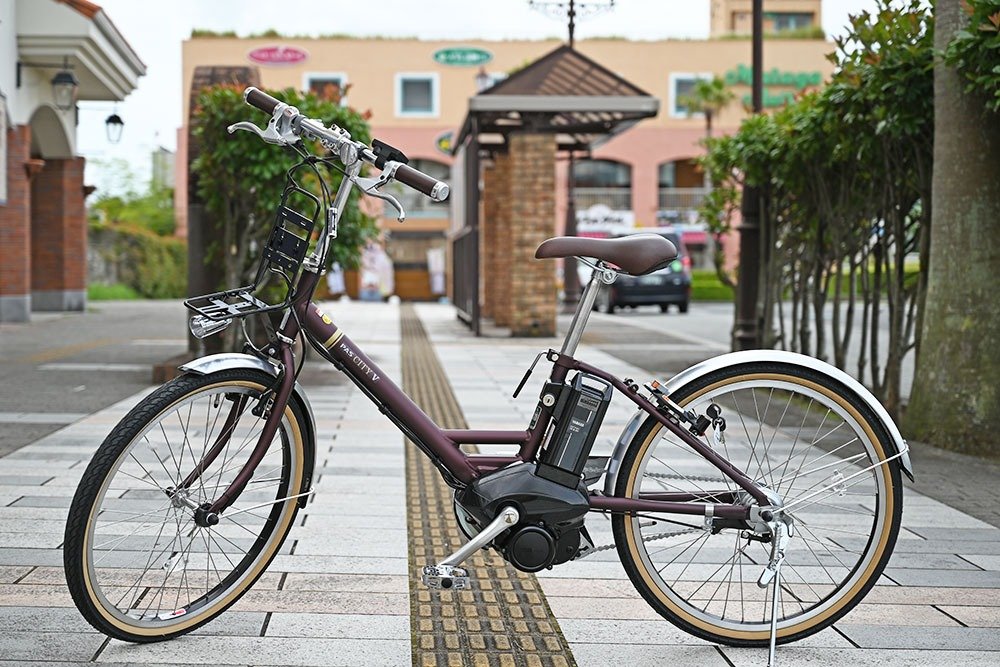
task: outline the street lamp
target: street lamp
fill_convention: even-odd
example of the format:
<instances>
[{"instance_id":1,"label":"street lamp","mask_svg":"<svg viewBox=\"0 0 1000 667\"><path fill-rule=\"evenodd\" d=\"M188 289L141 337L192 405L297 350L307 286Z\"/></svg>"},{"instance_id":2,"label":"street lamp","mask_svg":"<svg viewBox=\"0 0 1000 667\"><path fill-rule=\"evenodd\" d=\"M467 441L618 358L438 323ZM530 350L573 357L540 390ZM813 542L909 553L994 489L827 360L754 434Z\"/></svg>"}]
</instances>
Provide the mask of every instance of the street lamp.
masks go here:
<instances>
[{"instance_id":1,"label":"street lamp","mask_svg":"<svg viewBox=\"0 0 1000 667\"><path fill-rule=\"evenodd\" d=\"M105 121L107 138L110 143L115 144L119 143L123 131L124 123L121 117L114 111Z\"/></svg>"},{"instance_id":2,"label":"street lamp","mask_svg":"<svg viewBox=\"0 0 1000 667\"><path fill-rule=\"evenodd\" d=\"M475 77L475 81L477 93L484 91L491 86L492 79L484 67L480 67Z\"/></svg>"},{"instance_id":3,"label":"street lamp","mask_svg":"<svg viewBox=\"0 0 1000 667\"><path fill-rule=\"evenodd\" d=\"M68 58L64 57L62 66L45 63L37 63L18 61L16 71L16 87L21 88L21 71L22 67L46 68L51 69L60 68L51 81L52 91L55 107L62 111L68 111L74 108L76 101L79 85L79 81L72 72L72 66L68 63Z\"/></svg>"}]
</instances>

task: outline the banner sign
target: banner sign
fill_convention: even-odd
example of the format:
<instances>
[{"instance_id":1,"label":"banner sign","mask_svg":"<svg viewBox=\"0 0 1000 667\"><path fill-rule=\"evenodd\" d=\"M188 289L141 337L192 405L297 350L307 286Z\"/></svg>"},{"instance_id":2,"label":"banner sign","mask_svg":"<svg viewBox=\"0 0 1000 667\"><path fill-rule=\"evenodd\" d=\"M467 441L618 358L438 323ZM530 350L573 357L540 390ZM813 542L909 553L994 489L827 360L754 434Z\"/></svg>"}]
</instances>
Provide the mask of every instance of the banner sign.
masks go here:
<instances>
[{"instance_id":1,"label":"banner sign","mask_svg":"<svg viewBox=\"0 0 1000 667\"><path fill-rule=\"evenodd\" d=\"M298 47L285 45L271 45L269 46L259 47L250 51L247 57L251 62L262 65L294 65L304 62L308 57L308 53L303 49Z\"/></svg>"},{"instance_id":2,"label":"banner sign","mask_svg":"<svg viewBox=\"0 0 1000 667\"><path fill-rule=\"evenodd\" d=\"M433 59L440 64L451 66L466 67L472 67L485 65L491 61L493 57L490 52L480 48L474 47L450 47L438 50L433 55Z\"/></svg>"}]
</instances>

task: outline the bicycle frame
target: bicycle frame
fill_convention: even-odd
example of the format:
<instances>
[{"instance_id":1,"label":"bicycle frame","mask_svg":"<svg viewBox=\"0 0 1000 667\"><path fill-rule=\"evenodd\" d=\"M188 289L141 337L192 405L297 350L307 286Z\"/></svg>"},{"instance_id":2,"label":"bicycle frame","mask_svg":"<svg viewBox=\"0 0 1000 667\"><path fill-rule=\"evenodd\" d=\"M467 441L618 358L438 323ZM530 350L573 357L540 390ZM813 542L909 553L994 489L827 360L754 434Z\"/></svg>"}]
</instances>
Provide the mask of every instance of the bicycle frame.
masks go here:
<instances>
[{"instance_id":1,"label":"bicycle frame","mask_svg":"<svg viewBox=\"0 0 1000 667\"><path fill-rule=\"evenodd\" d=\"M294 368L290 342L301 333L300 324L314 344L320 343L326 356L342 371L434 462L451 486L461 487L490 472L514 463L533 461L541 448L552 417L552 409L539 402L537 415L527 429L518 431L441 429L313 302L303 298L293 304L296 316L286 313L271 354L281 360L286 369ZM545 354L552 364L549 381L561 385L570 371L581 371L605 380L717 468L761 505L769 505L769 499L754 481L697 437L659 411L656 406L623 381L607 372L563 353L550 350ZM594 493L589 495L591 510L621 513L662 513L713 516L730 519L748 519L750 506L733 502L704 502L709 493L700 491L696 494L666 492L640 493L638 498L611 497ZM233 482L215 501L209 511L220 513L233 502L248 482L276 431L294 383L293 373L285 372L279 377L270 411L255 451ZM463 445L517 445L519 449L515 456L468 455L459 448ZM299 282L299 295L311 295L319 279L319 273L304 272ZM733 490L723 489L710 497L735 500ZM203 460L189 478L193 482L198 470L211 463ZM246 408L235 404L233 411Z\"/></svg>"}]
</instances>

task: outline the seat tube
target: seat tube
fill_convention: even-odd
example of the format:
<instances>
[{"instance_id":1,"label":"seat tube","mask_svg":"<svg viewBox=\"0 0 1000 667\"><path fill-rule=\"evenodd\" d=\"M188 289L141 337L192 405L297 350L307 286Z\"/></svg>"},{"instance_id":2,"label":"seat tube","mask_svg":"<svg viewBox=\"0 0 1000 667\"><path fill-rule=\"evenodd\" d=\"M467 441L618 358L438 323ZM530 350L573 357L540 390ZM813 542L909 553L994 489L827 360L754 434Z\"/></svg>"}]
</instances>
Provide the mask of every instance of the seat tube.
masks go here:
<instances>
[{"instance_id":1,"label":"seat tube","mask_svg":"<svg viewBox=\"0 0 1000 667\"><path fill-rule=\"evenodd\" d=\"M593 271L582 297L579 302L571 324L559 354L572 357L575 353L593 308L597 296L602 284L600 276L602 270L600 263L597 268Z\"/></svg>"}]
</instances>

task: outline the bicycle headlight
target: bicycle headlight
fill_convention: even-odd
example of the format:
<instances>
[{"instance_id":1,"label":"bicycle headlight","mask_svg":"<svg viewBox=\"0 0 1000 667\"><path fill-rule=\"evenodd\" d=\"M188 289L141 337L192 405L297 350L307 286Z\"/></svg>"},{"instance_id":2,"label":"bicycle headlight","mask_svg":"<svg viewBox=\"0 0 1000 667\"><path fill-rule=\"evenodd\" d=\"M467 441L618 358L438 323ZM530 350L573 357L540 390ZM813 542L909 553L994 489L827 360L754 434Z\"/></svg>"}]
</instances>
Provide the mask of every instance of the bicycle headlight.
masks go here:
<instances>
[{"instance_id":1,"label":"bicycle headlight","mask_svg":"<svg viewBox=\"0 0 1000 667\"><path fill-rule=\"evenodd\" d=\"M202 339L224 330L233 322L232 318L228 318L224 320L213 320L203 315L193 315L189 321L189 328L192 334L197 338Z\"/></svg>"}]
</instances>

